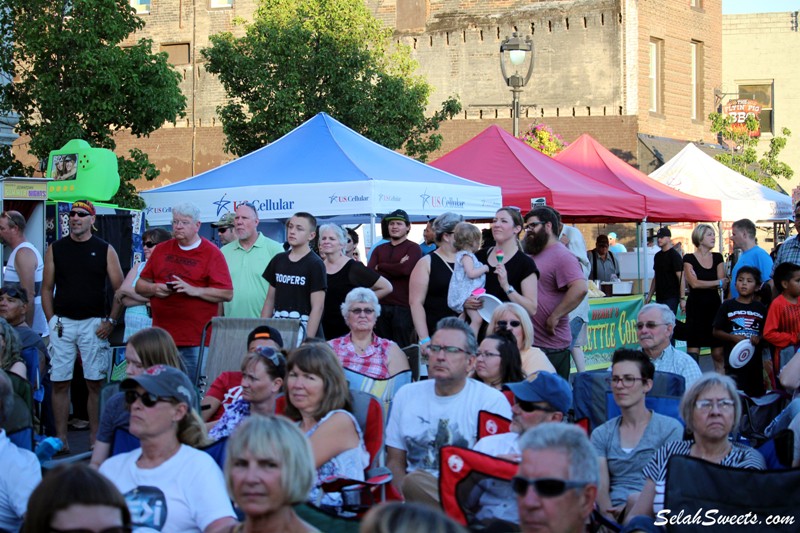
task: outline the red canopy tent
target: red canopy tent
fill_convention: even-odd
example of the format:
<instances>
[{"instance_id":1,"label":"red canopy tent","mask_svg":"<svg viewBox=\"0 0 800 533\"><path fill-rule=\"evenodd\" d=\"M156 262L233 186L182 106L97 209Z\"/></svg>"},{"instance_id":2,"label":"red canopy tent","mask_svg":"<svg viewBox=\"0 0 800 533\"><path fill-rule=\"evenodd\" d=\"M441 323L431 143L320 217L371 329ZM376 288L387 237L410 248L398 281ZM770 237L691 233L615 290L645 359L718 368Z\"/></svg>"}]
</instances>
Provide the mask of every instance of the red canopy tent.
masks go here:
<instances>
[{"instance_id":1,"label":"red canopy tent","mask_svg":"<svg viewBox=\"0 0 800 533\"><path fill-rule=\"evenodd\" d=\"M530 208L532 199L544 198L547 205L556 208L565 219L590 222L615 220L638 221L645 219L645 198L640 194L598 181L576 171L537 151L494 124L472 139L435 161L430 165L456 175L482 183L501 187L504 205L516 205L524 212Z\"/></svg>"},{"instance_id":2,"label":"red canopy tent","mask_svg":"<svg viewBox=\"0 0 800 533\"><path fill-rule=\"evenodd\" d=\"M572 169L587 175L608 185L643 195L645 199L645 210L648 222L684 221L688 222L703 221L717 221L721 219L721 201L714 199L705 199L683 193L662 184L636 169L616 156L589 135L583 134L563 151L555 156L556 160Z\"/></svg>"}]
</instances>

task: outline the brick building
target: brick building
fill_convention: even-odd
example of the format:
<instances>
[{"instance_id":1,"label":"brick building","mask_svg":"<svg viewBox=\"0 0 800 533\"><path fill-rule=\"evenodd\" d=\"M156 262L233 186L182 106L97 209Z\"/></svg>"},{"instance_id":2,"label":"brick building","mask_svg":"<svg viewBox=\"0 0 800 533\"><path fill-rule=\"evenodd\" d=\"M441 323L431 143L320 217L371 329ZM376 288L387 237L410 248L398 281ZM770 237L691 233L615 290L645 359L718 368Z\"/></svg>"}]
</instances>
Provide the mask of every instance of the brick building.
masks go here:
<instances>
[{"instance_id":1,"label":"brick building","mask_svg":"<svg viewBox=\"0 0 800 533\"><path fill-rule=\"evenodd\" d=\"M800 44L800 34L798 30L798 12L790 12L724 15L722 30L723 47L722 66L722 84L717 101L724 104L730 99L756 99L762 106L760 121L762 131L758 148L759 155L769 148L769 141L785 127L789 128L793 133L780 157L796 171L791 181L780 180L779 184L787 191L791 191L800 184L800 153L797 149L800 132L800 71L795 68L787 68L785 51L797 49Z\"/></svg>"},{"instance_id":2,"label":"brick building","mask_svg":"<svg viewBox=\"0 0 800 533\"><path fill-rule=\"evenodd\" d=\"M499 44L514 31L533 37L535 67L533 77L522 94L521 131L535 119L545 122L570 141L586 131L619 155L646 170L654 166L655 154L641 140L649 136L713 142L706 117L714 105L714 90L721 86L722 38L721 0L480 0L365 0L372 13L395 30L397 39L411 47L422 74L434 88L429 104L432 111L448 95L458 95L463 106L462 115L440 128L445 140L441 153L448 152L494 122L511 131L511 95L502 78L499 66ZM255 0L131 0L148 24L139 36L151 37L159 49L168 52L176 69L183 74L182 88L188 99L187 117L175 127L164 127L145 140L119 138L119 151L135 145L146 151L162 172L158 185L195 174L232 159L222 151L223 137L214 109L225 98L221 85L205 70L198 51L209 44L208 36L221 31L242 32L233 24L235 18L251 19L256 4Z\"/></svg>"}]
</instances>

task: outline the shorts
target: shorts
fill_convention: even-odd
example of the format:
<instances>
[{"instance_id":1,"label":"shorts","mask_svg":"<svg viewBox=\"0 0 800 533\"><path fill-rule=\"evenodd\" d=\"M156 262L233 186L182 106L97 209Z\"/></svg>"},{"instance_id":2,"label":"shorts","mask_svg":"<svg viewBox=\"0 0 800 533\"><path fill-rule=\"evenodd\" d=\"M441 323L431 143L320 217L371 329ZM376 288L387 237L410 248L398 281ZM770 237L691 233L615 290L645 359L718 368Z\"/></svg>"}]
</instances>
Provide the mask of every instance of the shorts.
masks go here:
<instances>
[{"instance_id":1,"label":"shorts","mask_svg":"<svg viewBox=\"0 0 800 533\"><path fill-rule=\"evenodd\" d=\"M96 332L102 321L100 317L81 320L75 320L60 316L63 331L60 337L56 327L58 316L54 315L48 324L51 332L49 345L48 349L51 355L50 376L51 381L56 382L70 381L73 376L73 371L77 354L80 352L85 379L92 381L98 381L106 379L111 361L111 348L108 341L97 337Z\"/></svg>"},{"instance_id":2,"label":"shorts","mask_svg":"<svg viewBox=\"0 0 800 533\"><path fill-rule=\"evenodd\" d=\"M588 340L587 329L587 322L581 317L575 316L570 322L570 327L572 339L570 346L570 350L576 346L582 347L587 344Z\"/></svg>"}]
</instances>

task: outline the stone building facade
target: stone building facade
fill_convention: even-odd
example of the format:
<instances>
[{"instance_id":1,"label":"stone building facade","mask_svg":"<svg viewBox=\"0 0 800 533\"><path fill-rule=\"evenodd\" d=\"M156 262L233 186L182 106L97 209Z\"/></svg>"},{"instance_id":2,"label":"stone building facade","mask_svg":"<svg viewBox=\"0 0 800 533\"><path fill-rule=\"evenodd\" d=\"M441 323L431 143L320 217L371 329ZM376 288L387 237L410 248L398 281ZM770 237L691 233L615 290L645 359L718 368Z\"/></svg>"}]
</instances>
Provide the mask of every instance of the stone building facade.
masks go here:
<instances>
[{"instance_id":1,"label":"stone building facade","mask_svg":"<svg viewBox=\"0 0 800 533\"><path fill-rule=\"evenodd\" d=\"M429 110L434 110L445 97L457 94L464 108L460 116L441 127L445 145L433 158L456 147L493 123L511 131L511 95L502 78L499 66L500 42L514 31L531 36L534 44L534 75L522 94L521 132L535 120L544 121L569 141L586 132L633 164L647 163L653 154L643 149L639 134L696 141L713 141L706 116L714 106L714 90L721 86L722 38L721 0L364 0L375 15L394 30L398 41L409 46L420 67L418 71L433 87ZM255 0L132 0L147 22L145 29L134 37L150 37L158 48L169 53L175 67L183 76L182 88L188 99L187 117L174 127L170 124L146 139L118 138L119 151L139 145L163 172L157 185L194 175L231 159L222 149L224 140L215 110L226 94L216 79L205 71L199 51L209 43L209 35L223 31L243 32L234 22L236 18L251 19L257 4Z\"/></svg>"}]
</instances>

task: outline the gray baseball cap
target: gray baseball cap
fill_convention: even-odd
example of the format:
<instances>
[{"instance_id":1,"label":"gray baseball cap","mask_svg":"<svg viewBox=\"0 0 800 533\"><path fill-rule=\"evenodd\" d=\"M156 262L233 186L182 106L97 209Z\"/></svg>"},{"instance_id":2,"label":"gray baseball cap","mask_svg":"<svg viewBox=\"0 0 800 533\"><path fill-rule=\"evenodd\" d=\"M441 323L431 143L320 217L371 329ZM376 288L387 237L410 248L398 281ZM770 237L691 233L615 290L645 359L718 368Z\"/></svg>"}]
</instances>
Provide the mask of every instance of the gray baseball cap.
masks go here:
<instances>
[{"instance_id":1,"label":"gray baseball cap","mask_svg":"<svg viewBox=\"0 0 800 533\"><path fill-rule=\"evenodd\" d=\"M120 386L121 390L131 390L139 386L160 398L173 399L186 404L193 408L198 404L196 389L184 372L176 368L165 365L156 365L146 369L141 375L123 380Z\"/></svg>"}]
</instances>

